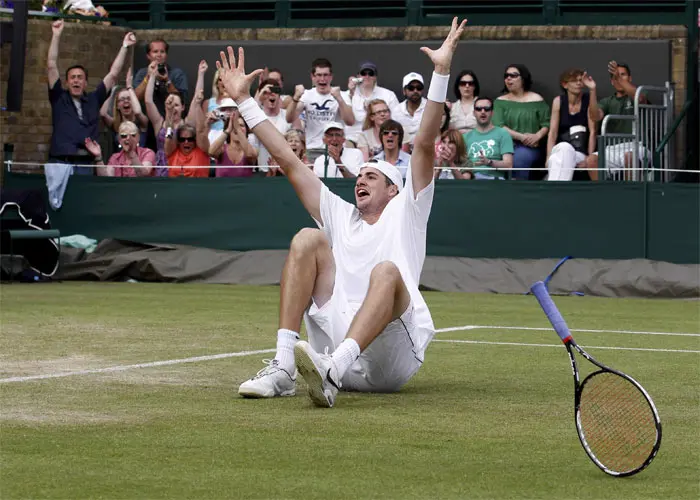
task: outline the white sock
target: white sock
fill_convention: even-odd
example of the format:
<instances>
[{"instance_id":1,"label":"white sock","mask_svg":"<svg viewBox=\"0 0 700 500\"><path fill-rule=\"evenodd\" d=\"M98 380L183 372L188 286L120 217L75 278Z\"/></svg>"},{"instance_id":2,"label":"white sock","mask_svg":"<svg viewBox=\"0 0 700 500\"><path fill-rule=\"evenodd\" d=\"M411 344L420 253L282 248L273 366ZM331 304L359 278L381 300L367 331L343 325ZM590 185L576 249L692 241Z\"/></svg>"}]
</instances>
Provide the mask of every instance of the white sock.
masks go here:
<instances>
[{"instance_id":1,"label":"white sock","mask_svg":"<svg viewBox=\"0 0 700 500\"><path fill-rule=\"evenodd\" d=\"M276 354L274 360L276 360L281 368L293 374L295 370L294 346L299 339L299 334L293 331L286 329L278 329L277 339Z\"/></svg>"},{"instance_id":2,"label":"white sock","mask_svg":"<svg viewBox=\"0 0 700 500\"><path fill-rule=\"evenodd\" d=\"M357 360L360 354L360 348L358 344L354 339L346 338L332 354L331 358L336 365L338 372L339 379L342 378L347 369Z\"/></svg>"}]
</instances>

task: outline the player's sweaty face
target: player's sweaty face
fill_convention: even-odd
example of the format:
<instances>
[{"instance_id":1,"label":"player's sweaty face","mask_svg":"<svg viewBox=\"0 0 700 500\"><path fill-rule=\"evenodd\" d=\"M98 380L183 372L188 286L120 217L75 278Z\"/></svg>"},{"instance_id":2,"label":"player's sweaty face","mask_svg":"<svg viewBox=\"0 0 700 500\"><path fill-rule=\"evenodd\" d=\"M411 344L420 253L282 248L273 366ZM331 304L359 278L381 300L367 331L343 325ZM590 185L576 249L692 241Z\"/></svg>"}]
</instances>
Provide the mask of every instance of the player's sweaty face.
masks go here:
<instances>
[{"instance_id":1,"label":"player's sweaty face","mask_svg":"<svg viewBox=\"0 0 700 500\"><path fill-rule=\"evenodd\" d=\"M386 176L378 170L372 167L363 167L357 177L355 189L356 205L360 211L376 210L378 211L383 209L393 196L392 193L396 190L396 186L386 186Z\"/></svg>"}]
</instances>

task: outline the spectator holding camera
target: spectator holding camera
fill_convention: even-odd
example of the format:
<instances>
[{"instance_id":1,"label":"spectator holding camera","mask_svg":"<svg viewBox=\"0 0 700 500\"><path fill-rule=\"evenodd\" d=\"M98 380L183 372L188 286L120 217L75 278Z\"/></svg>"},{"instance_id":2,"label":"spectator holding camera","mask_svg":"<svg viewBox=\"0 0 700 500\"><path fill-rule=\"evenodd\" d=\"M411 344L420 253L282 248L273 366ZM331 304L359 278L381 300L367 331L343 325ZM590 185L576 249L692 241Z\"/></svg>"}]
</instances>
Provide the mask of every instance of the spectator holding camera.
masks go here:
<instances>
[{"instance_id":1,"label":"spectator holding camera","mask_svg":"<svg viewBox=\"0 0 700 500\"><path fill-rule=\"evenodd\" d=\"M357 75L349 78L348 83L348 96L355 120L354 124L345 128L346 139L350 140L359 145L359 137L365 128L364 126L368 110L368 106L369 102L379 99L384 101L389 110L398 105L398 100L394 92L377 84L378 74L377 66L373 63L368 61L361 64Z\"/></svg>"},{"instance_id":2,"label":"spectator holding camera","mask_svg":"<svg viewBox=\"0 0 700 500\"><path fill-rule=\"evenodd\" d=\"M225 126L225 133L218 137L210 146L209 155L216 159L216 177L249 177L253 175L253 168L240 168L256 165L259 151L249 142L247 127L237 108L229 118L224 120Z\"/></svg>"},{"instance_id":3,"label":"spectator holding camera","mask_svg":"<svg viewBox=\"0 0 700 500\"><path fill-rule=\"evenodd\" d=\"M214 74L212 86L211 97L203 102L203 110L206 114L208 118L216 116L214 112L220 108L223 100L229 97L224 88L219 75L219 69ZM210 143L214 141L218 135L224 131L224 125L222 120L217 117L217 119L210 122L209 127L209 135Z\"/></svg>"},{"instance_id":4,"label":"spectator holding camera","mask_svg":"<svg viewBox=\"0 0 700 500\"><path fill-rule=\"evenodd\" d=\"M112 110L111 114L108 112L110 100L106 100L101 109L100 112L103 123L113 132L115 145L119 146L121 143L119 135L119 130L122 123L127 121L135 123L140 130L139 141L139 145L145 146L147 135L148 123L148 118L143 114L141 106L132 86L133 79L131 67L127 70L126 83L126 87L120 88L113 92L112 105Z\"/></svg>"},{"instance_id":5,"label":"spectator holding camera","mask_svg":"<svg viewBox=\"0 0 700 500\"><path fill-rule=\"evenodd\" d=\"M319 156L324 153L324 131L327 123L337 123L340 119L347 125L354 125L355 119L351 107L346 104L340 93L340 88L331 86L333 77L331 61L320 57L312 62L311 71L311 78L315 88L308 90L302 85L296 85L293 97L293 105L288 110L286 117L288 122L292 124L298 119L303 110L305 114L305 128L307 155L310 161L314 161Z\"/></svg>"},{"instance_id":6,"label":"spectator holding camera","mask_svg":"<svg viewBox=\"0 0 700 500\"><path fill-rule=\"evenodd\" d=\"M381 124L379 132L382 147L382 151L373 157L373 159L386 161L391 164L397 167L404 179L411 159L411 155L402 149L403 139L404 134L402 125L394 120L388 119Z\"/></svg>"},{"instance_id":7,"label":"spectator holding camera","mask_svg":"<svg viewBox=\"0 0 700 500\"><path fill-rule=\"evenodd\" d=\"M495 100L493 111L493 124L506 130L511 136L514 142L513 178L527 180L530 175L529 169L534 167L543 159L540 147L549 130L550 114L549 107L540 94L531 91L533 80L530 72L527 67L521 64L512 64L507 66L504 75L504 94Z\"/></svg>"},{"instance_id":8,"label":"spectator holding camera","mask_svg":"<svg viewBox=\"0 0 700 500\"><path fill-rule=\"evenodd\" d=\"M161 39L150 41L146 47L146 55L149 62L149 67L141 68L136 74L134 78L135 93L140 101L144 101L146 94L149 79L155 79L153 90L153 100L160 114L164 116L166 109L165 103L169 95L176 93L180 95L183 103L187 102L189 92L187 78L185 72L181 69L168 64L168 54L169 46L167 42ZM157 131L150 127L147 144L152 148L156 148L156 137ZM148 69L152 63L156 63L156 73Z\"/></svg>"},{"instance_id":9,"label":"spectator holding camera","mask_svg":"<svg viewBox=\"0 0 700 500\"><path fill-rule=\"evenodd\" d=\"M382 146L380 132L380 128L383 123L391 118L391 113L389 105L383 99L374 99L367 102L367 111L362 128L362 132L357 138L357 146L363 154L364 161L368 161L382 151Z\"/></svg>"},{"instance_id":10,"label":"spectator holding camera","mask_svg":"<svg viewBox=\"0 0 700 500\"><path fill-rule=\"evenodd\" d=\"M282 89L277 80L271 79L266 79L261 82L261 87L258 96L258 101L268 119L283 136L292 127L286 118L286 112L282 105ZM258 151L257 163L262 172L267 172L270 155L266 148L252 134L251 139L251 143Z\"/></svg>"},{"instance_id":11,"label":"spectator holding camera","mask_svg":"<svg viewBox=\"0 0 700 500\"><path fill-rule=\"evenodd\" d=\"M86 143L87 150L95 157L95 164L99 166L96 175L112 177L139 177L152 176L154 172L155 154L152 150L139 146L140 131L137 125L130 121L123 121L120 125L118 132L121 151L114 154L109 158L107 165L103 166L102 152L98 143L92 140Z\"/></svg>"},{"instance_id":12,"label":"spectator holding camera","mask_svg":"<svg viewBox=\"0 0 700 500\"><path fill-rule=\"evenodd\" d=\"M560 78L560 83L564 91L561 95L554 98L552 105L552 112L548 137L546 165L548 169L547 181L569 181L573 179L575 168L586 168L586 158L593 153L596 147L596 84L592 77L581 69L573 68L565 71ZM597 180L597 171L592 170L587 173L592 180ZM583 92L584 86L588 88L588 93Z\"/></svg>"}]
</instances>

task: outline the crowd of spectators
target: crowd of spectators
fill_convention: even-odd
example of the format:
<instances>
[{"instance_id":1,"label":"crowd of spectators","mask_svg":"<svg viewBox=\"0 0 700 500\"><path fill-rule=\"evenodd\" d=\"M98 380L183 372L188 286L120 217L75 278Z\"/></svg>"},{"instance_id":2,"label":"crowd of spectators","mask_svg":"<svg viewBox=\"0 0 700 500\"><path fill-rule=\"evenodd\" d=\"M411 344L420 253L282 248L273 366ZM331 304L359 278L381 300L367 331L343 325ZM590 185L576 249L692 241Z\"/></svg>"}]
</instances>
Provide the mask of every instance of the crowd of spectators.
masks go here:
<instances>
[{"instance_id":1,"label":"crowd of spectators","mask_svg":"<svg viewBox=\"0 0 700 500\"><path fill-rule=\"evenodd\" d=\"M163 40L151 40L146 46L148 66L126 74L126 86L114 86L124 66L126 52L137 40L129 32L109 72L93 92L87 93L87 71L81 65L67 68L65 90L56 64L63 21L55 21L48 60L49 90L54 128L46 177L59 196L67 174L56 175L58 165L91 165L95 168L71 167L71 173L102 176L239 177L284 175L268 152L251 133L215 72L211 90L205 93L204 79L209 67L206 61L199 62L196 86L191 93L185 72L168 61L169 44ZM629 66L612 62L608 67L614 94L598 102L596 81L582 69L567 69L560 77L561 92L550 105L532 89L533 77L525 64L509 64L504 70L502 91L498 97L483 95L476 72L467 69L457 72L453 92L454 101L446 103L440 136L436 137L435 177L441 179L472 180L534 179L571 180L578 167L585 178L597 180L596 135L599 123L606 114L632 114L635 89ZM391 162L405 174L426 101L423 75L411 70L403 77L401 101L394 92L378 84L380 69L371 61L364 62L347 81L347 91L333 85L333 66L330 60L319 57L310 64L311 89L297 83L291 95L284 94L285 83L280 69L265 69L254 95L263 111L304 162L320 177L354 177L363 163L373 158ZM629 166L631 147L623 145L605 154L611 169ZM97 143L101 124L110 132L117 152L105 160Z\"/></svg>"}]
</instances>

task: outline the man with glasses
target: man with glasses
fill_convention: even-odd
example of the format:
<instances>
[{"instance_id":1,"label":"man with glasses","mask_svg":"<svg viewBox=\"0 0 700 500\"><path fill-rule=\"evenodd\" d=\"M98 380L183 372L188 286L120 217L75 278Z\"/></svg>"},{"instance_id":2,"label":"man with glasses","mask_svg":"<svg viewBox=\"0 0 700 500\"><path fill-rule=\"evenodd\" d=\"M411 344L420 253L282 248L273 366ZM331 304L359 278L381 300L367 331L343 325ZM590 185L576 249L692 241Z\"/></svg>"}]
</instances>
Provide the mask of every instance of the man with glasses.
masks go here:
<instances>
[{"instance_id":1,"label":"man with glasses","mask_svg":"<svg viewBox=\"0 0 700 500\"><path fill-rule=\"evenodd\" d=\"M324 125L323 142L327 149L327 153L318 156L314 162L313 170L316 175L321 178L352 178L357 175L363 162L363 155L359 149L344 147L345 140L345 136L342 124L334 122Z\"/></svg>"},{"instance_id":2,"label":"man with glasses","mask_svg":"<svg viewBox=\"0 0 700 500\"><path fill-rule=\"evenodd\" d=\"M415 136L418 130L427 101L422 95L424 88L424 81L422 75L415 72L411 72L404 76L402 84L403 92L406 99L392 109L392 118L402 125L404 132L404 141L409 144L409 150L412 150Z\"/></svg>"},{"instance_id":3,"label":"man with glasses","mask_svg":"<svg viewBox=\"0 0 700 500\"><path fill-rule=\"evenodd\" d=\"M266 115L281 134L285 134L292 126L286 119L286 111L283 106L283 100L281 94L282 89L278 81L271 78L269 78L261 81L260 86L263 90L256 95L257 99ZM258 165L263 172L267 172L270 159L270 155L266 148L251 134L250 139L250 144L258 150Z\"/></svg>"},{"instance_id":4,"label":"man with glasses","mask_svg":"<svg viewBox=\"0 0 700 500\"><path fill-rule=\"evenodd\" d=\"M507 170L512 168L514 147L512 138L505 129L493 125L491 121L493 114L493 101L487 97L480 97L475 100L474 109L477 124L475 129L463 135L467 150L467 154L470 166L475 167L483 167L471 170L474 179L505 179Z\"/></svg>"},{"instance_id":5,"label":"man with glasses","mask_svg":"<svg viewBox=\"0 0 700 500\"><path fill-rule=\"evenodd\" d=\"M324 144L323 140L324 128L327 123L342 121L348 125L353 125L355 121L352 110L341 97L340 88L331 86L333 75L331 62L323 57L312 61L311 76L314 88L308 90L302 85L296 85L293 97L293 104L288 110L286 119L291 125L295 122L303 111L305 115L305 130L307 153L307 157L310 162L314 162L324 151Z\"/></svg>"},{"instance_id":6,"label":"man with glasses","mask_svg":"<svg viewBox=\"0 0 700 500\"><path fill-rule=\"evenodd\" d=\"M357 143L357 140L362 131L362 126L367 113L367 103L376 99L381 99L388 105L389 111L399 104L396 94L392 91L381 86L377 85L378 70L374 63L368 61L361 64L358 75L350 77L348 81L348 95L355 120L355 124L345 129L347 139ZM362 79L359 84L356 79Z\"/></svg>"},{"instance_id":7,"label":"man with glasses","mask_svg":"<svg viewBox=\"0 0 700 500\"><path fill-rule=\"evenodd\" d=\"M405 180L409 164L412 156L401 149L404 134L402 125L394 120L389 119L380 126L380 137L382 145L382 151L373 158L379 160L385 161L397 167Z\"/></svg>"}]
</instances>

